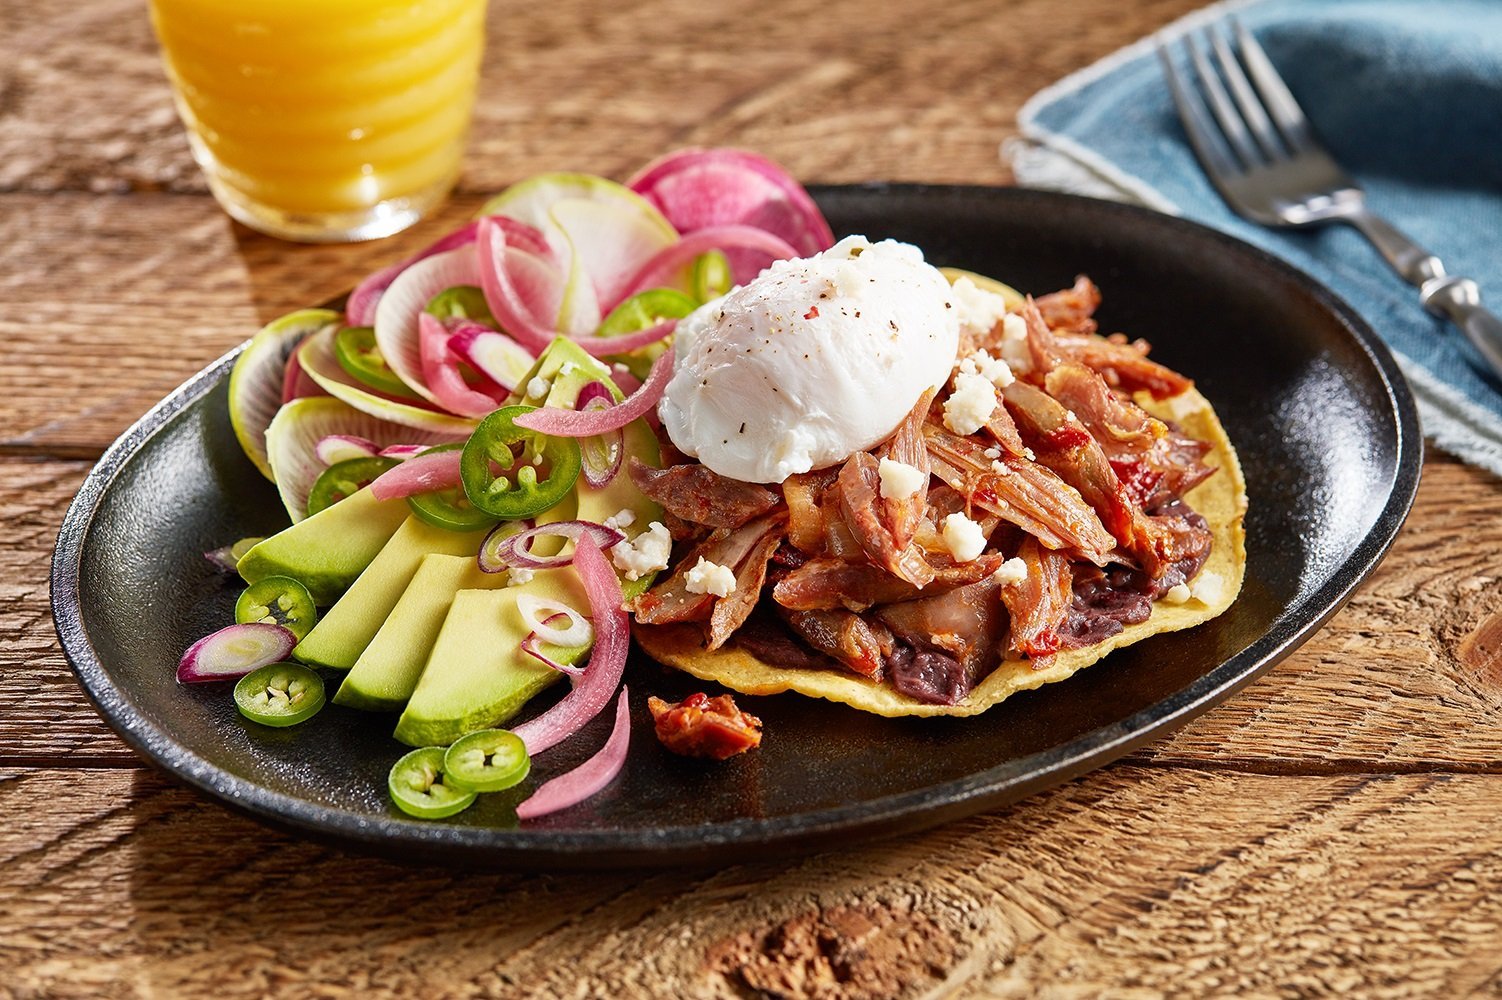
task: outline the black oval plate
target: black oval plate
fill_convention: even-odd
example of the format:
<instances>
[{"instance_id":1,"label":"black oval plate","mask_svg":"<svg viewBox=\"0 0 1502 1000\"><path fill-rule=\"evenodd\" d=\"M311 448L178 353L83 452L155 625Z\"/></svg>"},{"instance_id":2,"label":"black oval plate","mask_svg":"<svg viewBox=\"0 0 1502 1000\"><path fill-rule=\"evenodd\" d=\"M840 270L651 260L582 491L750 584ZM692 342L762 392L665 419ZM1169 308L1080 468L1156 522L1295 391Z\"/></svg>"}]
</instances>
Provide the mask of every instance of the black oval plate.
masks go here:
<instances>
[{"instance_id":1,"label":"black oval plate","mask_svg":"<svg viewBox=\"0 0 1502 1000\"><path fill-rule=\"evenodd\" d=\"M923 247L930 260L995 275L1024 290L1044 293L1087 273L1104 289L1103 325L1150 339L1158 359L1191 376L1216 407L1241 455L1249 483L1248 576L1240 600L1213 623L1121 650L1071 680L1019 695L976 719L890 720L791 695L740 700L766 722L763 748L721 765L706 765L669 755L652 739L646 695L678 696L697 686L638 655L628 669L634 728L630 758L621 779L590 802L518 830L511 810L518 797L491 796L450 822L412 821L394 811L384 792L388 768L405 749L389 737L391 719L332 706L303 728L271 731L240 720L226 685L176 685L174 665L190 642L232 620L235 583L215 574L200 553L244 536L268 534L286 523L274 490L241 454L226 417L227 355L174 392L115 443L88 477L65 518L54 557L52 595L58 634L79 681L107 722L147 759L226 804L281 827L379 852L417 859L510 866L588 867L733 861L908 831L1006 804L1105 763L1207 710L1297 647L1341 605L1387 550L1409 509L1419 478L1421 443L1412 399L1387 350L1350 309L1296 271L1253 248L1193 224L1116 204L1027 190L875 184L815 191L836 232L905 239ZM540 762L528 787L576 763L600 745L610 721L603 718Z\"/></svg>"}]
</instances>

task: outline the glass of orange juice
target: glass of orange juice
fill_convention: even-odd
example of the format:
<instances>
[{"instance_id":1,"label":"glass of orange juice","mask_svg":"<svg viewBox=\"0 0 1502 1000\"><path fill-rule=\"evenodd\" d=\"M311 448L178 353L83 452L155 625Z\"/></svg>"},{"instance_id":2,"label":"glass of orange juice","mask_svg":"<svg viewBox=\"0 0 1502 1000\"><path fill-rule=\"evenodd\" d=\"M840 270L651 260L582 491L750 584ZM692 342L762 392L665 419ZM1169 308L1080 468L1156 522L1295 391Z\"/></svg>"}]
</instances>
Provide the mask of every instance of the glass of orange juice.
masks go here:
<instances>
[{"instance_id":1,"label":"glass of orange juice","mask_svg":"<svg viewBox=\"0 0 1502 1000\"><path fill-rule=\"evenodd\" d=\"M284 238L312 242L352 241L383 236L404 229L447 195L458 176L483 46L486 0L151 0L151 13L193 152L216 198L231 216L259 231Z\"/></svg>"}]
</instances>

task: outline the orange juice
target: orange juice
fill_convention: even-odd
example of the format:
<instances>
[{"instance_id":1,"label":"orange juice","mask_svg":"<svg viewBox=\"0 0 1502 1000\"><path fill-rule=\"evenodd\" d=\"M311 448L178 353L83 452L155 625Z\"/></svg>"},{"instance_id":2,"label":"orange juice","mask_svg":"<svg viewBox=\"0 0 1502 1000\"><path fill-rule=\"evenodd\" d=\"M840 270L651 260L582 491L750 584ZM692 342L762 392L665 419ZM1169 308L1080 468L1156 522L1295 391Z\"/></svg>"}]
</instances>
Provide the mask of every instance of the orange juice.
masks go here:
<instances>
[{"instance_id":1,"label":"orange juice","mask_svg":"<svg viewBox=\"0 0 1502 1000\"><path fill-rule=\"evenodd\" d=\"M256 229L296 240L348 240L385 235L405 227L447 194L458 174L483 45L486 0L151 0L152 16L193 151L219 201L231 215Z\"/></svg>"}]
</instances>

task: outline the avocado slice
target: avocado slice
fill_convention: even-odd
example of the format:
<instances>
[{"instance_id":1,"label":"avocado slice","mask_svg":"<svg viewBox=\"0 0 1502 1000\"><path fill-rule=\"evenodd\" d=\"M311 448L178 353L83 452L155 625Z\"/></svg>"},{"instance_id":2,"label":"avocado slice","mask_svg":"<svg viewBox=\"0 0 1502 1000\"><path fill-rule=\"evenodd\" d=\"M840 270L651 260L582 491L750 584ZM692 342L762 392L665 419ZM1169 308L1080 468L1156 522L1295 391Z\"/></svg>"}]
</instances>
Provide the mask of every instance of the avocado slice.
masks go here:
<instances>
[{"instance_id":1,"label":"avocado slice","mask_svg":"<svg viewBox=\"0 0 1502 1000\"><path fill-rule=\"evenodd\" d=\"M310 517L256 544L240 559L237 569L248 584L269 576L282 575L294 578L306 586L318 606L332 605L374 559L411 513L405 502L376 500L366 487Z\"/></svg>"},{"instance_id":2,"label":"avocado slice","mask_svg":"<svg viewBox=\"0 0 1502 1000\"><path fill-rule=\"evenodd\" d=\"M333 699L335 703L370 711L399 711L411 695L426 664L456 594L462 590L500 589L508 584L509 573L487 573L481 570L474 556L434 553L425 555L406 589L345 677Z\"/></svg>"},{"instance_id":3,"label":"avocado slice","mask_svg":"<svg viewBox=\"0 0 1502 1000\"><path fill-rule=\"evenodd\" d=\"M410 582L424 556L429 553L475 556L487 531L453 532L430 525L410 513L364 571L294 650L293 655L304 662L341 670L349 670L380 628Z\"/></svg>"},{"instance_id":4,"label":"avocado slice","mask_svg":"<svg viewBox=\"0 0 1502 1000\"><path fill-rule=\"evenodd\" d=\"M397 724L394 737L410 746L446 746L470 731L498 726L514 716L531 698L563 676L519 649L529 631L517 607L518 594L529 593L555 600L583 612L588 609L587 597L575 571L566 568L540 571L527 583L498 590L460 590L454 597L422 674ZM562 648L543 645L542 651L559 663L571 663L582 657L589 647Z\"/></svg>"}]
</instances>

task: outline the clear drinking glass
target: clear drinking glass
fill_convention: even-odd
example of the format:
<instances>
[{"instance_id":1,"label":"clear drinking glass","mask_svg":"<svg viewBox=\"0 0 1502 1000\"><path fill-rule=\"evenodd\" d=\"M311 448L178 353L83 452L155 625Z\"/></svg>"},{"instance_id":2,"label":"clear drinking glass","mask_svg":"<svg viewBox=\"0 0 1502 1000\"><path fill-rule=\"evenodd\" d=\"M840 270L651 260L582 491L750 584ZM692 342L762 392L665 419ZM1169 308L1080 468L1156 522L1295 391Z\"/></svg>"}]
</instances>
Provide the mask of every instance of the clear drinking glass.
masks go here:
<instances>
[{"instance_id":1,"label":"clear drinking glass","mask_svg":"<svg viewBox=\"0 0 1502 1000\"><path fill-rule=\"evenodd\" d=\"M486 0L151 0L152 18L192 149L217 200L232 217L259 231L287 239L312 242L354 241L387 235L407 227L445 197L456 180L471 115L484 38Z\"/></svg>"}]
</instances>

